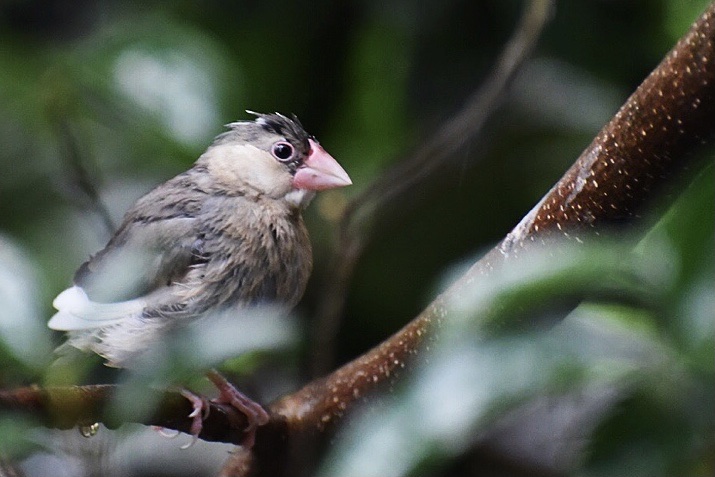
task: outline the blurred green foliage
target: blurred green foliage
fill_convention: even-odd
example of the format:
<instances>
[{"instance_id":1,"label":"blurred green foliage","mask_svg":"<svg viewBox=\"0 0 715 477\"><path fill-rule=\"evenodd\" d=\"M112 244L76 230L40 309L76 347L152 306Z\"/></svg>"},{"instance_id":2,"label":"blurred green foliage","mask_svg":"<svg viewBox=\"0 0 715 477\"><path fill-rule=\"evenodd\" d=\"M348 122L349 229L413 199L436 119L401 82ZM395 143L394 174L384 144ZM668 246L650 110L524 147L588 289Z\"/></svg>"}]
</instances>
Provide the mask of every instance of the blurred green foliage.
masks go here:
<instances>
[{"instance_id":1,"label":"blurred green foliage","mask_svg":"<svg viewBox=\"0 0 715 477\"><path fill-rule=\"evenodd\" d=\"M713 294L715 247L712 218L715 214L715 169L710 166L634 249L629 238L600 240L581 246L568 242L530 249L518 260L467 287L453 303L436 341L416 373L377 406L369 407L341 434L320 475L341 476L386 476L435 475L436 469L448 469L469 449L500 456L524 473L488 475L538 475L631 476L712 475L715 422L715 298ZM555 326L533 326L536 316ZM588 298L567 314L580 296ZM691 261L694 249L700 260Z\"/></svg>"},{"instance_id":2,"label":"blurred green foliage","mask_svg":"<svg viewBox=\"0 0 715 477\"><path fill-rule=\"evenodd\" d=\"M10 0L0 3L0 327L0 388L40 381L61 337L44 329L53 296L67 286L76 267L105 243L108 234L81 185L77 162L89 173L115 224L129 205L149 188L187 168L225 124L245 116L244 110L293 112L351 174L355 186L315 201L307 216L315 248L316 268L306 296L297 311L305 337L302 351L280 357L284 371L272 367L273 394L302 383L311 341L308 332L321 291L336 220L328 205L350 199L393 162L405 157L479 85L515 24L522 2L456 0L307 2L277 1L131 2ZM667 213L655 211L651 222L660 221L634 251L613 246L578 251L555 279L548 259L514 275L530 279L523 290L498 280L491 287L509 293L505 314L492 315L500 323L513 324L531 304L535 289L544 297L542 313L560 318L549 301L587 288L604 274L623 277L620 290L626 302L584 304L553 329L530 331L507 326L485 339L466 319L453 332L464 337L463 347L445 345L431 367L424 368L361 429L406 437L405 420L435 402L420 395L445 359L473 359L485 366L452 376L468 400L460 419L464 434L412 422L412 441L400 443L407 459L392 475L435 473L470 474L469 446L479 449L481 432L498 422L498 414L548 395L614 390L590 424L594 438L587 452L565 461L584 470L580 475L711 475L713 470L713 235L713 173L711 167ZM707 1L641 0L614 2L560 2L539 46L485 131L460 154L460 168L444 171L394 209L400 211L379 226L356 271L336 345L340 362L353 358L398 328L429 303L449 267L498 241L543 195L703 9ZM349 435L330 462L367 462ZM0 426L0 444L22 426L6 418ZM484 385L501 381L501 366L514 370L507 387ZM536 370L530 375L520 368L526 361ZM593 257L610 258L589 269Z\"/></svg>"}]
</instances>

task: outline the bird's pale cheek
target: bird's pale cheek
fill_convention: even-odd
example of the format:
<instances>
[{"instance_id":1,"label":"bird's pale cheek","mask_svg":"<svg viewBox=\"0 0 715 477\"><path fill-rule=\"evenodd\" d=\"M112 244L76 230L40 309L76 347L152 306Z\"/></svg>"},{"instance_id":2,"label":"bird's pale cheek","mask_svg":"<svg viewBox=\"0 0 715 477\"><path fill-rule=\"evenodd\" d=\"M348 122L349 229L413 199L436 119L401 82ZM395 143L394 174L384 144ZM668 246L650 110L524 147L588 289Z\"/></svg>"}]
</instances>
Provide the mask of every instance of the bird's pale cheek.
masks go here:
<instances>
[{"instance_id":1,"label":"bird's pale cheek","mask_svg":"<svg viewBox=\"0 0 715 477\"><path fill-rule=\"evenodd\" d=\"M318 191L347 186L353 183L346 172L331 155L326 152L316 141L309 139L311 151L301 167L296 172L293 181L294 188Z\"/></svg>"},{"instance_id":2,"label":"bird's pale cheek","mask_svg":"<svg viewBox=\"0 0 715 477\"><path fill-rule=\"evenodd\" d=\"M236 145L223 145L212 148L202 156L210 175L220 185L228 190L245 192L257 191L261 194L276 198L282 196L292 188L292 180L290 175L282 164L277 161L268 153L250 144Z\"/></svg>"}]
</instances>

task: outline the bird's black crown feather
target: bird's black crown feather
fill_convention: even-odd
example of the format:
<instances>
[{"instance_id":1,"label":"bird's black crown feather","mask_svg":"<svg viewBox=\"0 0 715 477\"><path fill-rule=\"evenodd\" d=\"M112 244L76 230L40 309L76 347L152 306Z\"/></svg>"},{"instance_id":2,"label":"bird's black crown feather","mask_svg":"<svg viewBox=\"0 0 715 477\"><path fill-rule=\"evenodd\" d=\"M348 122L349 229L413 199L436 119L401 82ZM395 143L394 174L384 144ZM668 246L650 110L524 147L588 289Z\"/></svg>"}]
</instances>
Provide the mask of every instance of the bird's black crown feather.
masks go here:
<instances>
[{"instance_id":1,"label":"bird's black crown feather","mask_svg":"<svg viewBox=\"0 0 715 477\"><path fill-rule=\"evenodd\" d=\"M267 130L286 136L291 136L301 140L306 140L310 137L303 127L296 115L292 114L290 118L276 112L267 114L258 113L251 111L246 111L257 116L256 122L261 125Z\"/></svg>"},{"instance_id":2,"label":"bird's black crown feather","mask_svg":"<svg viewBox=\"0 0 715 477\"><path fill-rule=\"evenodd\" d=\"M308 139L313 138L305 130L296 116L292 114L290 118L280 113L259 113L251 111L246 111L258 117L253 121L239 121L227 124L225 126L231 129L215 138L214 145L220 144L235 137L235 133L240 133L245 139L249 140L253 139L258 130L262 130L277 134L284 137L295 145L302 145L305 150L309 149Z\"/></svg>"}]
</instances>

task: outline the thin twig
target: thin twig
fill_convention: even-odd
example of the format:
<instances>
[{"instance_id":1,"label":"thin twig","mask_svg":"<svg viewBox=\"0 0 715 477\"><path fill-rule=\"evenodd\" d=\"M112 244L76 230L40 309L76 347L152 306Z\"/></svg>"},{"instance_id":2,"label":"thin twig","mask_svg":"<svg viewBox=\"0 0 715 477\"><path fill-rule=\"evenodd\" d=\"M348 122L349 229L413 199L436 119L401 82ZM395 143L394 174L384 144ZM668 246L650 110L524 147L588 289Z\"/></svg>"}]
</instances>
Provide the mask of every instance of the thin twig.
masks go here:
<instances>
[{"instance_id":1,"label":"thin twig","mask_svg":"<svg viewBox=\"0 0 715 477\"><path fill-rule=\"evenodd\" d=\"M345 303L348 288L357 263L371 235L372 225L376 220L378 214L388 209L385 205L410 194L450 162L463 145L474 139L500 104L505 92L512 83L521 66L525 63L536 44L550 16L553 6L553 0L531 0L526 6L510 40L505 45L486 79L467 99L462 109L449 119L415 151L406 156L369 185L348 204L339 225L339 239L331 260L331 268L328 274L322 300L318 305L313 335L315 340L312 370L314 375L322 375L333 366L334 341Z\"/></svg>"},{"instance_id":2,"label":"thin twig","mask_svg":"<svg viewBox=\"0 0 715 477\"><path fill-rule=\"evenodd\" d=\"M76 200L80 207L90 209L101 221L108 236L112 235L115 229L115 225L108 210L101 199L94 179L87 169L75 137L66 119L62 118L55 121L62 152L61 157L66 167L67 177L78 192L84 196L84 200Z\"/></svg>"}]
</instances>

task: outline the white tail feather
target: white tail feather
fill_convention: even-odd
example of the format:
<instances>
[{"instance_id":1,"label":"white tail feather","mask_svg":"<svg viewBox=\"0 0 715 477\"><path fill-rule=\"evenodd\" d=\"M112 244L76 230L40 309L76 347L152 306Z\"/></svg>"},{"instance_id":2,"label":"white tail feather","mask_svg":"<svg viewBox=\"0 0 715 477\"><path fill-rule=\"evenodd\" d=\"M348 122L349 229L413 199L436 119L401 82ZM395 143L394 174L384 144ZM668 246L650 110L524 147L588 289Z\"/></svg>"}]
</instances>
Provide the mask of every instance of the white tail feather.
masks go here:
<instances>
[{"instance_id":1,"label":"white tail feather","mask_svg":"<svg viewBox=\"0 0 715 477\"><path fill-rule=\"evenodd\" d=\"M122 302L112 303L100 303L92 302L81 287L74 286L65 290L54 299L53 306L59 311L48 321L48 327L55 330L68 331L105 327L135 316L140 313L146 306L145 300L139 298Z\"/></svg>"}]
</instances>

